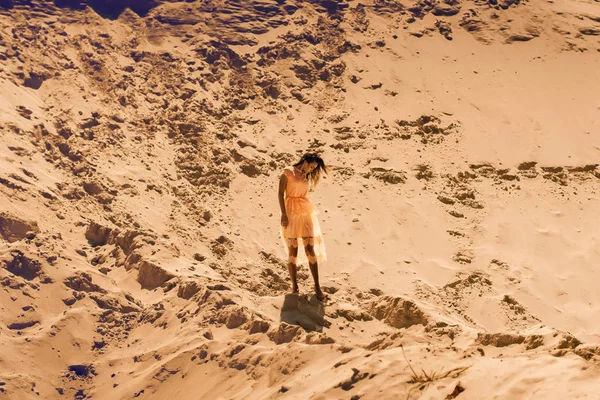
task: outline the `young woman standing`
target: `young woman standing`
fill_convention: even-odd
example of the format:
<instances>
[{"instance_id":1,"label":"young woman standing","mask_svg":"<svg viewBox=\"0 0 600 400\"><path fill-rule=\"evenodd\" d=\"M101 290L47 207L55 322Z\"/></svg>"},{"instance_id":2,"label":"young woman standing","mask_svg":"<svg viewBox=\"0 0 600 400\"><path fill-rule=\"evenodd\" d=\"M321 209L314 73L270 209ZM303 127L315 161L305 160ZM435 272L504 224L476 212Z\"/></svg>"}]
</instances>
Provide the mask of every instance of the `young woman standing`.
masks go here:
<instances>
[{"instance_id":1,"label":"young woman standing","mask_svg":"<svg viewBox=\"0 0 600 400\"><path fill-rule=\"evenodd\" d=\"M316 216L318 212L311 201L307 197L309 190L317 185L321 172L327 173L326 165L321 157L313 153L307 153L295 164L284 169L280 178L279 189L279 201L281 209L281 232L288 254L288 268L294 293L298 293L297 272L299 239L301 240L304 250L304 254L300 256L302 261L307 260L314 280L316 298L321 301L325 298L320 288L318 272L318 262L326 260L326 253L321 230Z\"/></svg>"}]
</instances>

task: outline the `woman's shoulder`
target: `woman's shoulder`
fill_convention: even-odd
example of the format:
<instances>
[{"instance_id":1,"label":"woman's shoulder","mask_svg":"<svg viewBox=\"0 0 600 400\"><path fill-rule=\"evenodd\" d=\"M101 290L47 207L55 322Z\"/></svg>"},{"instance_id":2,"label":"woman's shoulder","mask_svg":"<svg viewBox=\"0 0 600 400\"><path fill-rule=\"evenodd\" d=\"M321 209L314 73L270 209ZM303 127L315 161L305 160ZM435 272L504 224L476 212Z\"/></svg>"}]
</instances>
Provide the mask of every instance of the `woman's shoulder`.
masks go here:
<instances>
[{"instance_id":1,"label":"woman's shoulder","mask_svg":"<svg viewBox=\"0 0 600 400\"><path fill-rule=\"evenodd\" d=\"M283 167L282 175L284 175L288 177L294 175L294 170L293 172L294 167L292 166L288 166L284 168Z\"/></svg>"}]
</instances>

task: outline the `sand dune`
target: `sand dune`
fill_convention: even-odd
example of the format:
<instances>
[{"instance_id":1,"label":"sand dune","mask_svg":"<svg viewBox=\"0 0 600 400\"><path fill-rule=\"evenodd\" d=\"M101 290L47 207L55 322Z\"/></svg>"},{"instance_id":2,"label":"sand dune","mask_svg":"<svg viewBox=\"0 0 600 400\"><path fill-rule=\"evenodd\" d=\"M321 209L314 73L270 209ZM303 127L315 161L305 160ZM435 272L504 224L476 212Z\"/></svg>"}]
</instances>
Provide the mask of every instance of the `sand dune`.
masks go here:
<instances>
[{"instance_id":1,"label":"sand dune","mask_svg":"<svg viewBox=\"0 0 600 400\"><path fill-rule=\"evenodd\" d=\"M600 268L600 193L600 5L597 1L533 2L515 0L375 1L84 1L6 0L0 4L0 398L146 399L377 399L595 399L600 391ZM329 258L320 268L326 302L316 300L307 266L299 267L300 296L292 295L279 233L278 178L282 169L308 150L321 153L331 169L311 196L319 210Z\"/></svg>"}]
</instances>

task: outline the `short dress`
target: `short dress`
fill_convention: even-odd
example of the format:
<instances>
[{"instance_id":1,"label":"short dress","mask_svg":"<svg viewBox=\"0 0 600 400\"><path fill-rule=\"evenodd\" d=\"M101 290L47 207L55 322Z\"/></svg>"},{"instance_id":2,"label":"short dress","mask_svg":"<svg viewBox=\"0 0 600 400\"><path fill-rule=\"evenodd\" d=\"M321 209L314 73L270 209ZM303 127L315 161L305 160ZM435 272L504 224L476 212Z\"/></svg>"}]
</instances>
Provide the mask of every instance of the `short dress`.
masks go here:
<instances>
[{"instance_id":1,"label":"short dress","mask_svg":"<svg viewBox=\"0 0 600 400\"><path fill-rule=\"evenodd\" d=\"M295 171L293 166L284 168L283 173L287 178L287 183L285 193L285 208L288 219L288 223L287 227L281 226L281 235L287 255L289 245L293 246L298 245L299 249L298 254L298 263L308 262L309 260L304 251L304 245L308 243L313 245L317 262L326 261L326 252L323 237L317 217L318 211L308 197L309 183L305 177ZM300 245L300 239L303 245Z\"/></svg>"}]
</instances>

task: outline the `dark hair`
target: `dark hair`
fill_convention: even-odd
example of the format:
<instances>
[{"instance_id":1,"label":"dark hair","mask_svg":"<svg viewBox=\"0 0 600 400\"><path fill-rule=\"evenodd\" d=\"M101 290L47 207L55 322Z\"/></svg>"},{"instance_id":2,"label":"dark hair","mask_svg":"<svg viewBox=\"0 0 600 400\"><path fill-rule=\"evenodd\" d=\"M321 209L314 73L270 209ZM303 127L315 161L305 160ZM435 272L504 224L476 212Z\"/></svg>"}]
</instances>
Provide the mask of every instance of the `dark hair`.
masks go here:
<instances>
[{"instance_id":1,"label":"dark hair","mask_svg":"<svg viewBox=\"0 0 600 400\"><path fill-rule=\"evenodd\" d=\"M305 153L301 158L294 166L297 167L301 166L305 161L309 163L316 162L317 166L311 172L306 175L306 179L311 183L312 187L317 185L322 171L326 174L328 174L327 168L324 161L318 154L314 153Z\"/></svg>"}]
</instances>

